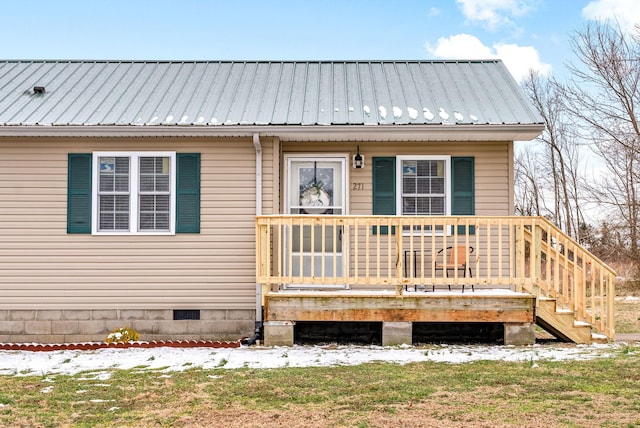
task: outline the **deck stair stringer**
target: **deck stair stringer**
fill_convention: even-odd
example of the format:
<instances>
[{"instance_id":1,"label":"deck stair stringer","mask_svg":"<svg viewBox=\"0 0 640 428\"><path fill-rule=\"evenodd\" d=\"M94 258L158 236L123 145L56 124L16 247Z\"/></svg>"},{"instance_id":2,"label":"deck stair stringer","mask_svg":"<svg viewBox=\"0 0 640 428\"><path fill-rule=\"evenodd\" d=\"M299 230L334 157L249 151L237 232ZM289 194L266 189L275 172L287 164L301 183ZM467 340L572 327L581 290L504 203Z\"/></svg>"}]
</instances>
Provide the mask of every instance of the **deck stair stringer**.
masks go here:
<instances>
[{"instance_id":1,"label":"deck stair stringer","mask_svg":"<svg viewBox=\"0 0 640 428\"><path fill-rule=\"evenodd\" d=\"M568 342L572 342L580 344L591 344L593 340L592 337L592 326L588 323L575 320L575 313L571 310L558 307L556 299L550 298L538 297L536 309L536 323L541 327L560 339Z\"/></svg>"}]
</instances>

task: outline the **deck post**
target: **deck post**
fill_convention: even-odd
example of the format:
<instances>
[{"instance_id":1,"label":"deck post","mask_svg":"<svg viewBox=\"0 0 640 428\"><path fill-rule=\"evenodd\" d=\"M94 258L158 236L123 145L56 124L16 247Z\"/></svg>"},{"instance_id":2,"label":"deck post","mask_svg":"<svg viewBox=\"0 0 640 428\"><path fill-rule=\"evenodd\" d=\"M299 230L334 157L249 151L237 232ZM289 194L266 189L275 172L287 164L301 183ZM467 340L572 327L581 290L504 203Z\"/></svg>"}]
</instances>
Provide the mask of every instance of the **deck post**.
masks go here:
<instances>
[{"instance_id":1,"label":"deck post","mask_svg":"<svg viewBox=\"0 0 640 428\"><path fill-rule=\"evenodd\" d=\"M514 238L514 253L513 251L515 273L516 291L521 292L523 291L523 285L525 273L525 253L524 230L523 220L520 220L519 224L514 225L515 229Z\"/></svg>"},{"instance_id":2,"label":"deck post","mask_svg":"<svg viewBox=\"0 0 640 428\"><path fill-rule=\"evenodd\" d=\"M395 237L395 253L396 267L395 278L397 282L395 287L396 293L399 296L403 294L403 287L402 283L404 279L404 262L401 256L403 250L402 246L403 242L402 228L400 227Z\"/></svg>"},{"instance_id":3,"label":"deck post","mask_svg":"<svg viewBox=\"0 0 640 428\"><path fill-rule=\"evenodd\" d=\"M383 322L382 327L382 346L393 346L406 344L411 346L412 342L412 322Z\"/></svg>"},{"instance_id":4,"label":"deck post","mask_svg":"<svg viewBox=\"0 0 640 428\"><path fill-rule=\"evenodd\" d=\"M271 256L270 253L270 228L268 224L262 224L258 221L256 229L256 249L257 253L256 262L256 267L257 283L264 283L272 274L270 270L270 265L269 265Z\"/></svg>"},{"instance_id":5,"label":"deck post","mask_svg":"<svg viewBox=\"0 0 640 428\"><path fill-rule=\"evenodd\" d=\"M504 323L504 345L531 345L535 344L535 323Z\"/></svg>"},{"instance_id":6,"label":"deck post","mask_svg":"<svg viewBox=\"0 0 640 428\"><path fill-rule=\"evenodd\" d=\"M541 226L535 224L533 231L533 242L531 243L530 254L530 258L532 265L531 270L531 278L533 286L537 286L539 281L541 277L542 257L542 252L543 230Z\"/></svg>"},{"instance_id":7,"label":"deck post","mask_svg":"<svg viewBox=\"0 0 640 428\"><path fill-rule=\"evenodd\" d=\"M265 346L294 346L294 331L295 321L268 321L263 324L263 338Z\"/></svg>"}]
</instances>

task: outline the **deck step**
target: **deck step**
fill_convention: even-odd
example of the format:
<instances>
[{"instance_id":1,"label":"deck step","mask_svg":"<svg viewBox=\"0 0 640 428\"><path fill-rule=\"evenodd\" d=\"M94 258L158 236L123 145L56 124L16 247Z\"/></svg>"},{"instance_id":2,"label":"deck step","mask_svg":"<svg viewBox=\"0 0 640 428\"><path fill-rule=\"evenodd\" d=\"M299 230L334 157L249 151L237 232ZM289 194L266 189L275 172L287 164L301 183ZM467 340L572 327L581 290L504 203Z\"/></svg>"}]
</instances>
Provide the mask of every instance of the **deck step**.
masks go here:
<instances>
[{"instance_id":1,"label":"deck step","mask_svg":"<svg viewBox=\"0 0 640 428\"><path fill-rule=\"evenodd\" d=\"M605 335L597 333L592 333L592 343L602 344L606 344L611 342L611 340Z\"/></svg>"},{"instance_id":2,"label":"deck step","mask_svg":"<svg viewBox=\"0 0 640 428\"><path fill-rule=\"evenodd\" d=\"M594 340L592 336L591 325L587 323L576 321L573 311L568 310L557 307L557 303L555 299L539 298L537 302L536 315L537 324L555 336L563 340L583 344L591 344Z\"/></svg>"}]
</instances>

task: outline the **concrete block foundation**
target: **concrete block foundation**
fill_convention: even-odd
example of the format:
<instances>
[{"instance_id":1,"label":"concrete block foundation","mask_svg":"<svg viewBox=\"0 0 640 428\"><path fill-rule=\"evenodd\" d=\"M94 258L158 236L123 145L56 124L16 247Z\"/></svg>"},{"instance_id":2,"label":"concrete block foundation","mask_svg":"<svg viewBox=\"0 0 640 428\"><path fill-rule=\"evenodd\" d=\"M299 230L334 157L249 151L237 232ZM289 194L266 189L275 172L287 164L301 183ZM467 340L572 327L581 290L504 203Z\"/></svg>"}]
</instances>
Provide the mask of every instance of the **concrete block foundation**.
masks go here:
<instances>
[{"instance_id":1,"label":"concrete block foundation","mask_svg":"<svg viewBox=\"0 0 640 428\"><path fill-rule=\"evenodd\" d=\"M295 322L291 321L270 321L264 323L263 330L263 338L265 346L293 346L294 342L294 330Z\"/></svg>"},{"instance_id":2,"label":"concrete block foundation","mask_svg":"<svg viewBox=\"0 0 640 428\"><path fill-rule=\"evenodd\" d=\"M504 323L504 345L531 345L535 344L535 323Z\"/></svg>"},{"instance_id":3,"label":"concrete block foundation","mask_svg":"<svg viewBox=\"0 0 640 428\"><path fill-rule=\"evenodd\" d=\"M83 309L79 310L10 310L0 311L0 342L9 343L23 343L27 342L46 343L103 342L107 335L117 328L128 327L136 329L140 334L140 339L144 341L163 340L211 340L232 341L252 335L255 330L255 310L241 310L209 309L200 311L200 319L192 320L174 320L172 309L117 309L99 310Z\"/></svg>"},{"instance_id":4,"label":"concrete block foundation","mask_svg":"<svg viewBox=\"0 0 640 428\"><path fill-rule=\"evenodd\" d=\"M412 344L412 322L383 322L382 327L382 346L393 346L405 344L410 345Z\"/></svg>"}]
</instances>

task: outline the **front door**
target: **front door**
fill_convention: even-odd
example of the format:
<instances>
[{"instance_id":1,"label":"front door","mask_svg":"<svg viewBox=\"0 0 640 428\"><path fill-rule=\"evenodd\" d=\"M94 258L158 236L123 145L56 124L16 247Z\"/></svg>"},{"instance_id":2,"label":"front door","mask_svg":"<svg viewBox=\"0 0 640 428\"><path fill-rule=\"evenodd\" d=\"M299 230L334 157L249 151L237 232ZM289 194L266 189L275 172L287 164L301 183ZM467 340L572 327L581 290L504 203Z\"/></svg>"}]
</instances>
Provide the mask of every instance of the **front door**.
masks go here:
<instances>
[{"instance_id":1,"label":"front door","mask_svg":"<svg viewBox=\"0 0 640 428\"><path fill-rule=\"evenodd\" d=\"M287 158L287 171L286 210L288 214L321 216L340 215L346 214L346 157L292 156ZM293 276L316 277L343 277L345 257L343 249L344 227L328 225L323 229L321 225L314 228L313 235L310 227L303 229L299 226L293 226L290 232L292 236L290 247L286 250L291 252L291 268L286 270ZM300 240L301 231L303 235Z\"/></svg>"}]
</instances>

